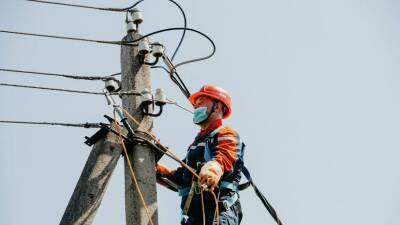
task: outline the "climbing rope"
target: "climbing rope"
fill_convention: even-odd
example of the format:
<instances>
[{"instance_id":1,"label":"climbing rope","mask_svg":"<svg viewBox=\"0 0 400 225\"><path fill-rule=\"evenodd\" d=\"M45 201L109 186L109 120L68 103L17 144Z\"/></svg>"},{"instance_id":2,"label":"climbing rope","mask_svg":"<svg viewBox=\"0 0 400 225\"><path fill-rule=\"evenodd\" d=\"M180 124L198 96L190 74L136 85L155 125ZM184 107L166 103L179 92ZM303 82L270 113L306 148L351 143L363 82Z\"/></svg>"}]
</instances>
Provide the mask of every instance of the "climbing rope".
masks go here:
<instances>
[{"instance_id":1,"label":"climbing rope","mask_svg":"<svg viewBox=\"0 0 400 225\"><path fill-rule=\"evenodd\" d=\"M180 158L173 153L156 138L153 134L138 121L124 108L122 107L120 107L122 110L130 120L136 124L136 125L142 129L144 133L145 133L155 141L165 152L165 154L167 154L185 168L197 178L199 179L199 175L194 171L195 170L186 164L186 163L179 159Z\"/></svg>"},{"instance_id":2,"label":"climbing rope","mask_svg":"<svg viewBox=\"0 0 400 225\"><path fill-rule=\"evenodd\" d=\"M172 158L179 163L182 167L186 168L189 172L193 174L193 176L199 179L199 175L189 166L184 162L181 160L166 147L162 144L160 142L153 134L131 115L131 113L124 108L120 107L126 116L139 127L150 137L164 150L166 154L168 153L171 158ZM209 190L213 196L215 202L216 208L217 221L217 225L219 225L219 214L218 199L215 194L214 192ZM201 187L200 189L203 214L203 225L205 225L205 214L204 207L203 192L203 188Z\"/></svg>"},{"instance_id":3,"label":"climbing rope","mask_svg":"<svg viewBox=\"0 0 400 225\"><path fill-rule=\"evenodd\" d=\"M202 213L202 217L203 225L205 225L205 218L206 220L205 216L205 212L204 199L204 197L203 190L204 189L200 188L201 202Z\"/></svg>"}]
</instances>

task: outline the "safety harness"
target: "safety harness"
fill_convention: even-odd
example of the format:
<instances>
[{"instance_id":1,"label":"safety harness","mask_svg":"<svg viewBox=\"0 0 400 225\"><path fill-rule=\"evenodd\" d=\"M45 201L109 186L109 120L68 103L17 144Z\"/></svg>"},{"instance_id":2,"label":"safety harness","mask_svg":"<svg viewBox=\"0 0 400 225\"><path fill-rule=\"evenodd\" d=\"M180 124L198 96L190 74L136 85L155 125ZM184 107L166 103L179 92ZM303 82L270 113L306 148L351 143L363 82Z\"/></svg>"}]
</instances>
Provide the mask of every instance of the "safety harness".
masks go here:
<instances>
[{"instance_id":1,"label":"safety harness","mask_svg":"<svg viewBox=\"0 0 400 225\"><path fill-rule=\"evenodd\" d=\"M219 190L224 189L228 189L236 193L221 202L225 209L225 210L229 210L236 202L239 198L238 191L244 190L250 186L252 186L257 196L278 225L283 225L279 218L275 210L268 201L262 192L258 188L254 182L248 169L242 163L241 169L241 173L247 178L247 182L239 184L233 182L229 182L221 180L218 186ZM164 186L174 191L178 192L181 197L187 196L187 197L182 209L182 215L183 217L187 216L191 202L195 194L200 194L200 188L197 182L192 182L190 187L180 187L165 177L158 173L158 180L162 182ZM212 160L212 153L210 149L210 145L216 134L217 134L225 127L221 126L209 134L205 141L204 148L204 159L206 162ZM245 144L239 140L237 144L240 145L241 150L241 154L244 154ZM200 143L196 146L203 146L203 143Z\"/></svg>"}]
</instances>

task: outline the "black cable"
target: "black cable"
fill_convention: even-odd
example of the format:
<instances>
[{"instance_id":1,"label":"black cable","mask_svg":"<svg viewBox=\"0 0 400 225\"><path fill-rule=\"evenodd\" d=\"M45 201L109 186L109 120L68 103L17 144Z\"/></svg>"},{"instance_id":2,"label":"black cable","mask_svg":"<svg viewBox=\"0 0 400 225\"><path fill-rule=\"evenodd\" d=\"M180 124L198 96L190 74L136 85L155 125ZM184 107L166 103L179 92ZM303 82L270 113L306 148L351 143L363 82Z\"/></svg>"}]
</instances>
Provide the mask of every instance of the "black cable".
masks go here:
<instances>
[{"instance_id":1,"label":"black cable","mask_svg":"<svg viewBox=\"0 0 400 225\"><path fill-rule=\"evenodd\" d=\"M117 72L119 73L115 73L108 76L117 76L121 75L121 72Z\"/></svg>"},{"instance_id":2,"label":"black cable","mask_svg":"<svg viewBox=\"0 0 400 225\"><path fill-rule=\"evenodd\" d=\"M95 92L85 91L75 90L65 89L53 88L36 86L24 85L14 84L4 83L0 83L0 86L6 86L22 88L38 89L42 90L57 91L75 93L85 94L100 95L104 95L104 93L100 92Z\"/></svg>"},{"instance_id":3,"label":"black cable","mask_svg":"<svg viewBox=\"0 0 400 225\"><path fill-rule=\"evenodd\" d=\"M184 39L186 33L186 29L185 30L184 29L180 40L177 47L176 48L171 58L171 61L173 61L176 55L179 50ZM172 0L168 0L173 3L178 7L182 14L184 21L184 28L186 28L187 28L187 21L185 13L181 6L176 2Z\"/></svg>"},{"instance_id":4,"label":"black cable","mask_svg":"<svg viewBox=\"0 0 400 225\"><path fill-rule=\"evenodd\" d=\"M176 68L185 64L201 61L211 58L215 53L216 52L216 48L215 44L212 39L202 32L195 29L189 28L176 27L172 28L168 28L152 32L141 37L137 39L130 41L121 41L121 44L130 44L138 41L148 37L156 34L165 32L169 31L182 30L186 30L194 32L199 34L207 39L212 45L213 50L212 51L210 54L204 57L197 58L185 61L177 64L175 67Z\"/></svg>"},{"instance_id":5,"label":"black cable","mask_svg":"<svg viewBox=\"0 0 400 225\"><path fill-rule=\"evenodd\" d=\"M53 2L38 0L27 0L25 1L40 3L50 4L57 5L73 7L89 9L101 10L105 11L122 12L126 11L128 8L127 9L117 8L110 8L96 7L83 5L71 4L57 2Z\"/></svg>"},{"instance_id":6,"label":"black cable","mask_svg":"<svg viewBox=\"0 0 400 225\"><path fill-rule=\"evenodd\" d=\"M167 73L169 74L169 70L166 68L162 66L153 66L150 68L157 68L162 69Z\"/></svg>"},{"instance_id":7,"label":"black cable","mask_svg":"<svg viewBox=\"0 0 400 225\"><path fill-rule=\"evenodd\" d=\"M101 128L101 127L100 123L87 123L89 122L83 123L68 123L50 122L40 122L22 121L16 121L4 120L0 120L0 123L18 124L22 124L41 125L52 125L72 127L76 127L91 128Z\"/></svg>"},{"instance_id":8,"label":"black cable","mask_svg":"<svg viewBox=\"0 0 400 225\"><path fill-rule=\"evenodd\" d=\"M174 75L178 78L180 85L184 89L186 93L186 97L189 98L190 94L191 95L188 89L183 81L180 77L178 73L176 72L174 72Z\"/></svg>"},{"instance_id":9,"label":"black cable","mask_svg":"<svg viewBox=\"0 0 400 225\"><path fill-rule=\"evenodd\" d=\"M156 34L165 32L169 31L180 30L188 30L199 34L209 40L212 45L213 50L210 54L204 57L194 59L185 61L177 64L175 67L176 68L179 66L186 64L205 60L210 58L215 54L216 48L216 47L212 39L205 34L197 30L190 28L186 28L176 27L174 28L169 28L156 31L145 35L140 38L130 41L106 41L90 39L78 38L59 36L51 35L37 34L33 33L19 32L4 30L0 30L0 33L7 33L12 34L32 36L41 37L61 39L67 40L71 40L89 42L100 43L105 44L124 45L133 46L137 44L133 44L133 43L138 41Z\"/></svg>"},{"instance_id":10,"label":"black cable","mask_svg":"<svg viewBox=\"0 0 400 225\"><path fill-rule=\"evenodd\" d=\"M50 4L65 6L82 8L89 9L93 9L106 11L121 12L127 12L139 4L145 0L141 0L137 2L131 6L126 8L110 8L96 7L83 5L71 4L57 2L53 2L38 0L25 0L31 2ZM172 56L171 61L173 61L177 53L178 52L183 41L185 36L186 30L184 30L180 40L177 47L174 52ZM187 27L187 23L186 16L184 11L178 3L172 0L168 0L177 6L181 12L183 16L184 21L184 25L185 29Z\"/></svg>"},{"instance_id":11,"label":"black cable","mask_svg":"<svg viewBox=\"0 0 400 225\"><path fill-rule=\"evenodd\" d=\"M174 74L170 74L170 77L173 82L177 85L185 96L187 99L191 95L187 88L186 87L182 80L178 80L175 75L178 73L174 72Z\"/></svg>"},{"instance_id":12,"label":"black cable","mask_svg":"<svg viewBox=\"0 0 400 225\"><path fill-rule=\"evenodd\" d=\"M126 11L127 11L133 8L145 0L139 0L139 1L132 5L133 6L131 6L123 9Z\"/></svg>"},{"instance_id":13,"label":"black cable","mask_svg":"<svg viewBox=\"0 0 400 225\"><path fill-rule=\"evenodd\" d=\"M177 72L174 72L175 75L179 77L179 79L182 83L183 85L180 84L178 80L177 80L175 76L171 75L169 70L166 68L162 66L153 66L150 68L157 68L162 69L169 75L171 80L176 84L181 91L187 98L191 95L185 84L183 82Z\"/></svg>"},{"instance_id":14,"label":"black cable","mask_svg":"<svg viewBox=\"0 0 400 225\"><path fill-rule=\"evenodd\" d=\"M10 72L17 73L33 74L35 75L50 76L61 77L73 79L86 80L102 80L100 81L114 80L117 82L119 82L120 81L115 78L110 76L112 76L113 75L107 76L88 76L78 75L80 76L75 75L71 75L54 73L37 72L33 71L19 70L10 69L0 68L0 71Z\"/></svg>"},{"instance_id":15,"label":"black cable","mask_svg":"<svg viewBox=\"0 0 400 225\"><path fill-rule=\"evenodd\" d=\"M184 29L181 37L177 47L176 48L171 58L171 61L173 61L176 55L179 50L184 39L186 33L186 29ZM182 14L184 22L184 28L187 28L187 22L186 15L184 11L180 5L176 2L173 0L167 0L169 1L176 5L178 7ZM140 3L144 1L145 0L140 0L130 7L124 9L127 10L127 14L129 10L140 4ZM127 16L128 18L128 15Z\"/></svg>"},{"instance_id":16,"label":"black cable","mask_svg":"<svg viewBox=\"0 0 400 225\"><path fill-rule=\"evenodd\" d=\"M33 36L40 37L53 38L58 39L71 40L89 42L105 44L122 45L127 45L132 46L132 44L124 44L120 42L122 41L107 41L90 39L80 38L69 37L61 36L50 35L42 34L29 33L25 32L20 32L5 30L0 30L0 33L5 33L21 35Z\"/></svg>"}]
</instances>

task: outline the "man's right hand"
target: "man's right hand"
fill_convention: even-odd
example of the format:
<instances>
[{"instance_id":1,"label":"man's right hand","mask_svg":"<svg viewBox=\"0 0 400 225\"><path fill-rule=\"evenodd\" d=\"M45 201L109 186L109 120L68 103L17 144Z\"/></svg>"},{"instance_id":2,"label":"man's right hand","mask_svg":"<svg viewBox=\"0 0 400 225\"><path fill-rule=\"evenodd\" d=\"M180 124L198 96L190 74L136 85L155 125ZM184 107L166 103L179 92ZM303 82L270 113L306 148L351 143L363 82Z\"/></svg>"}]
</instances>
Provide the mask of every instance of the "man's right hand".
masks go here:
<instances>
[{"instance_id":1,"label":"man's right hand","mask_svg":"<svg viewBox=\"0 0 400 225\"><path fill-rule=\"evenodd\" d=\"M173 179L173 175L174 171L168 167L162 164L157 163L156 167L155 170L156 168L156 173L159 174L163 175L164 176L169 179Z\"/></svg>"}]
</instances>

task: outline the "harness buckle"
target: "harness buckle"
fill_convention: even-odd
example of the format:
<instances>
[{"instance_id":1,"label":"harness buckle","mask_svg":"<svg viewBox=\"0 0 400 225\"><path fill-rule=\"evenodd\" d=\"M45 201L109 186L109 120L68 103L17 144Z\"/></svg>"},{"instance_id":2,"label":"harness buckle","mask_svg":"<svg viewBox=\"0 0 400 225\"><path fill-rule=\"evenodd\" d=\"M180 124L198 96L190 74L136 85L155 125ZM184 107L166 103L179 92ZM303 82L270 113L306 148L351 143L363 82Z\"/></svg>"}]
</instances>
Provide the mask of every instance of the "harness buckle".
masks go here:
<instances>
[{"instance_id":1,"label":"harness buckle","mask_svg":"<svg viewBox=\"0 0 400 225\"><path fill-rule=\"evenodd\" d=\"M226 200L222 202L223 205L226 211L228 211L230 209L230 205L228 201L226 201Z\"/></svg>"}]
</instances>

